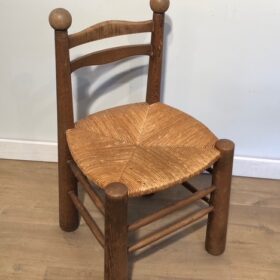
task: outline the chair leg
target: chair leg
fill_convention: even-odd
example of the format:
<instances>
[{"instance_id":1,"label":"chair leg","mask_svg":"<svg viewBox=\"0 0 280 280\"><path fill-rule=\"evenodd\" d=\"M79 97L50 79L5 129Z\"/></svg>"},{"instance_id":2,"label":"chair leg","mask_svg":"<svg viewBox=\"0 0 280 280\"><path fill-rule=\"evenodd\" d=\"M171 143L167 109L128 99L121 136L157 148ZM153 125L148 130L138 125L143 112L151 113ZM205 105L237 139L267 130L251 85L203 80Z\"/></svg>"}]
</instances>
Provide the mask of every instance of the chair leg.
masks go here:
<instances>
[{"instance_id":1,"label":"chair leg","mask_svg":"<svg viewBox=\"0 0 280 280\"><path fill-rule=\"evenodd\" d=\"M220 151L221 155L220 159L215 163L212 177L212 181L214 186L216 186L216 190L212 194L210 199L210 203L215 209L209 214L208 218L208 222L206 236L206 241L205 245L206 249L210 254L215 255L219 255L223 253L225 249L226 243L227 228L228 220L230 197L231 180L232 176L232 171L234 148L234 143L229 140L218 140L216 144L216 148Z\"/></svg>"},{"instance_id":2,"label":"chair leg","mask_svg":"<svg viewBox=\"0 0 280 280\"><path fill-rule=\"evenodd\" d=\"M105 274L105 280L128 280L128 234L127 213L128 193L127 188L125 185L118 183L112 183L106 187L105 192Z\"/></svg>"},{"instance_id":3,"label":"chair leg","mask_svg":"<svg viewBox=\"0 0 280 280\"><path fill-rule=\"evenodd\" d=\"M67 160L60 160L59 163L59 221L61 229L65 231L69 232L73 231L77 229L79 225L79 214L68 194L70 191L74 191L77 195L77 182L66 161Z\"/></svg>"}]
</instances>

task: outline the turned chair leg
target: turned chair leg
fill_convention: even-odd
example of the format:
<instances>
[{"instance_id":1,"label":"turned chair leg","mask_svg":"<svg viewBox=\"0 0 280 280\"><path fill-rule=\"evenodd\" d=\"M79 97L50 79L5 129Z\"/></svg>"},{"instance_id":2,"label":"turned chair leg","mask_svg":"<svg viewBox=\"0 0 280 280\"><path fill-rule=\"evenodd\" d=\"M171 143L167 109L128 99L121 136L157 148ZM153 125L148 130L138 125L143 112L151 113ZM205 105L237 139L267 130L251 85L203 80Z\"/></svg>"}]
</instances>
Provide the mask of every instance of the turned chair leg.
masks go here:
<instances>
[{"instance_id":1,"label":"turned chair leg","mask_svg":"<svg viewBox=\"0 0 280 280\"><path fill-rule=\"evenodd\" d=\"M59 161L59 221L61 229L65 231L69 232L73 231L77 229L79 225L79 216L78 212L73 203L69 195L69 191L74 191L77 195L77 182L75 178L68 165L66 160L62 160L64 161Z\"/></svg>"},{"instance_id":2,"label":"turned chair leg","mask_svg":"<svg viewBox=\"0 0 280 280\"><path fill-rule=\"evenodd\" d=\"M106 187L105 192L105 274L105 280L128 280L128 234L127 213L128 191L126 186L122 184L118 183L112 183Z\"/></svg>"},{"instance_id":3,"label":"turned chair leg","mask_svg":"<svg viewBox=\"0 0 280 280\"><path fill-rule=\"evenodd\" d=\"M216 144L216 148L221 152L221 156L214 166L212 177L212 182L216 189L212 194L210 199L210 203L215 209L209 214L208 218L208 222L206 236L206 241L205 245L206 249L210 254L215 255L219 255L223 253L225 249L226 243L227 228L228 220L230 197L231 180L232 176L232 171L234 148L234 143L229 140L218 140Z\"/></svg>"}]
</instances>

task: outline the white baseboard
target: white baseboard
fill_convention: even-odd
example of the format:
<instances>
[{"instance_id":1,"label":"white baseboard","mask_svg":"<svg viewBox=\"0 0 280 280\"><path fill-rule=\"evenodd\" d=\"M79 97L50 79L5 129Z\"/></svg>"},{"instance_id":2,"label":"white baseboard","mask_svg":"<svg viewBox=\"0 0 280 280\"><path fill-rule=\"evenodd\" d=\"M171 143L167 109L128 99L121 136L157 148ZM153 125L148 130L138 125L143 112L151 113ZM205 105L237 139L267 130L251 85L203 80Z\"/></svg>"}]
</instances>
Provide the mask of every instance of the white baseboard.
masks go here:
<instances>
[{"instance_id":1,"label":"white baseboard","mask_svg":"<svg viewBox=\"0 0 280 280\"><path fill-rule=\"evenodd\" d=\"M53 142L48 142L28 141L20 140L0 139L0 158L3 159L27 160L36 161L57 162L57 143Z\"/></svg>"},{"instance_id":2,"label":"white baseboard","mask_svg":"<svg viewBox=\"0 0 280 280\"><path fill-rule=\"evenodd\" d=\"M246 157L236 156L234 159L233 174L236 176L254 177L258 178L279 179L280 179L280 160L272 159L258 158Z\"/></svg>"},{"instance_id":3,"label":"white baseboard","mask_svg":"<svg viewBox=\"0 0 280 280\"><path fill-rule=\"evenodd\" d=\"M57 162L57 143L53 142L22 141L18 140L0 139L0 158L5 159L27 160L36 161ZM233 174L236 176L254 177L259 178L280 179L280 160L236 156L234 161Z\"/></svg>"}]
</instances>

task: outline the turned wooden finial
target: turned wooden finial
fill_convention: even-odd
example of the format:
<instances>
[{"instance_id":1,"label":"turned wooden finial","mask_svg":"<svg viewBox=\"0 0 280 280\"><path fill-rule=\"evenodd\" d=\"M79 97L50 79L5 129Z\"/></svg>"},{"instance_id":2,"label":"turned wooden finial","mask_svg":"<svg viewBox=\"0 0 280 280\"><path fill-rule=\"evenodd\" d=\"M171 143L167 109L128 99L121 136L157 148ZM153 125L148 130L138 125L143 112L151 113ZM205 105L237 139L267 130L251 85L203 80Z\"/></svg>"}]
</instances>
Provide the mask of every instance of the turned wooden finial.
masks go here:
<instances>
[{"instance_id":1,"label":"turned wooden finial","mask_svg":"<svg viewBox=\"0 0 280 280\"><path fill-rule=\"evenodd\" d=\"M151 9L156 13L163 13L168 9L170 4L169 0L151 0L150 3Z\"/></svg>"},{"instance_id":2,"label":"turned wooden finial","mask_svg":"<svg viewBox=\"0 0 280 280\"><path fill-rule=\"evenodd\" d=\"M72 20L71 14L65 9L61 8L57 8L52 11L49 16L49 22L52 27L56 30L61 30L59 31L66 30L71 26Z\"/></svg>"}]
</instances>

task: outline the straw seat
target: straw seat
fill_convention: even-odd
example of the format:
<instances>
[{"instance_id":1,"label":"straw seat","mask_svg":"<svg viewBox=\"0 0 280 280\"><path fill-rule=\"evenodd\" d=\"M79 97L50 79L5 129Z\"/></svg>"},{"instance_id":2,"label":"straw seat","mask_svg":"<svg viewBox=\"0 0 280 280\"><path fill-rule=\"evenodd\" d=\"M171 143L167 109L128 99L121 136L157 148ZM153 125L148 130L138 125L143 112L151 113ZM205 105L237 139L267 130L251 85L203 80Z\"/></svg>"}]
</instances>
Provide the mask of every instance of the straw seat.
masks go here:
<instances>
[{"instance_id":1,"label":"straw seat","mask_svg":"<svg viewBox=\"0 0 280 280\"><path fill-rule=\"evenodd\" d=\"M75 128L67 130L67 140L73 159L84 174L101 189L113 182L120 182L127 186L129 196L139 196L159 191L182 182L200 173L211 165L219 158L220 152L215 148L216 136L204 125L192 117L176 109L161 103L155 103L150 105L146 103L137 103L113 108L93 114L75 123Z\"/></svg>"}]
</instances>

